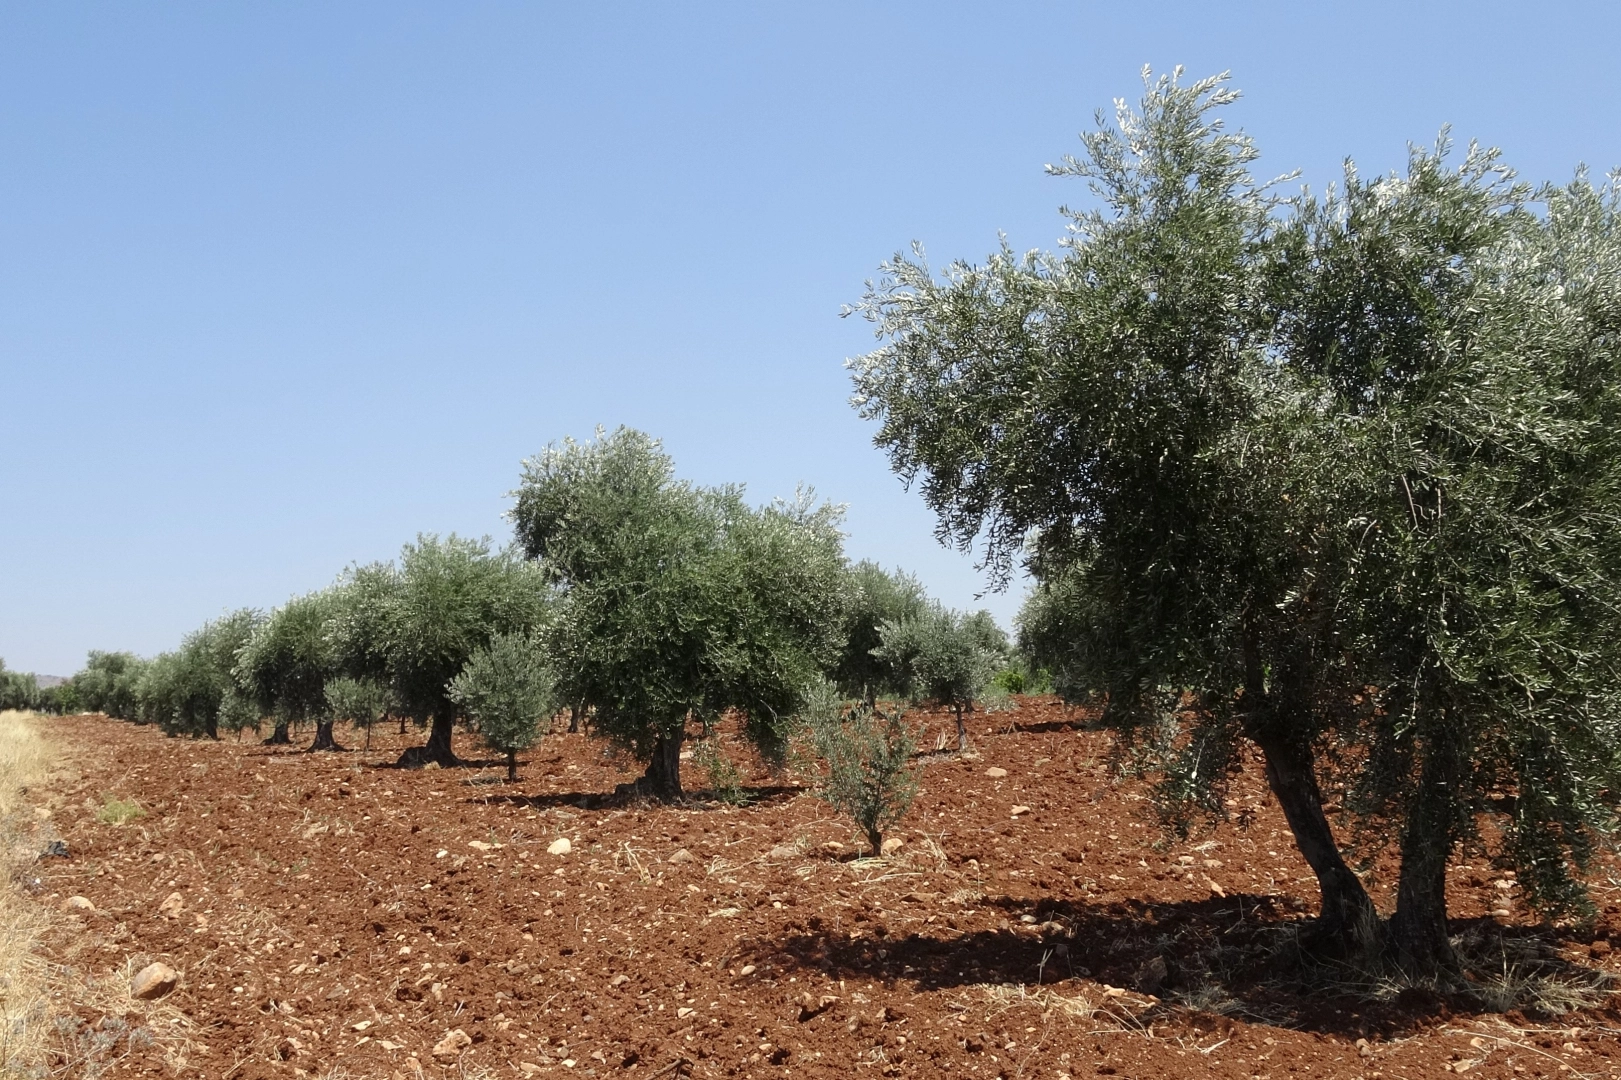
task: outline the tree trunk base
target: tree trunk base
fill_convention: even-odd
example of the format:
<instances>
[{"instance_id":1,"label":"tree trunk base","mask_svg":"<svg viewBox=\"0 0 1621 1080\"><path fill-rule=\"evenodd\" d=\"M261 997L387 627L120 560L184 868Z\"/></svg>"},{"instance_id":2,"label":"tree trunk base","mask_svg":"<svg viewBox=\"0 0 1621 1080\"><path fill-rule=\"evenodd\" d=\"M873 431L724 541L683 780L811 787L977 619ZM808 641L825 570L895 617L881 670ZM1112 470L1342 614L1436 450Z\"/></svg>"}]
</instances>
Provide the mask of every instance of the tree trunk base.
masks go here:
<instances>
[{"instance_id":1,"label":"tree trunk base","mask_svg":"<svg viewBox=\"0 0 1621 1080\"><path fill-rule=\"evenodd\" d=\"M647 795L666 801L679 800L683 795L680 774L680 752L685 732L679 732L672 735L660 736L656 742L645 775L636 782L638 788Z\"/></svg>"},{"instance_id":2,"label":"tree trunk base","mask_svg":"<svg viewBox=\"0 0 1621 1080\"><path fill-rule=\"evenodd\" d=\"M277 724L271 735L263 740L262 745L291 745L291 740L287 724Z\"/></svg>"},{"instance_id":3,"label":"tree trunk base","mask_svg":"<svg viewBox=\"0 0 1621 1080\"><path fill-rule=\"evenodd\" d=\"M324 751L343 752L347 749L337 743L333 734L333 723L319 723L314 740L306 752L319 752Z\"/></svg>"},{"instance_id":4,"label":"tree trunk base","mask_svg":"<svg viewBox=\"0 0 1621 1080\"><path fill-rule=\"evenodd\" d=\"M452 751L451 738L454 723L454 716L435 716L427 743L423 746L407 748L395 763L398 768L420 768L434 763L442 768L453 768L466 764Z\"/></svg>"}]
</instances>

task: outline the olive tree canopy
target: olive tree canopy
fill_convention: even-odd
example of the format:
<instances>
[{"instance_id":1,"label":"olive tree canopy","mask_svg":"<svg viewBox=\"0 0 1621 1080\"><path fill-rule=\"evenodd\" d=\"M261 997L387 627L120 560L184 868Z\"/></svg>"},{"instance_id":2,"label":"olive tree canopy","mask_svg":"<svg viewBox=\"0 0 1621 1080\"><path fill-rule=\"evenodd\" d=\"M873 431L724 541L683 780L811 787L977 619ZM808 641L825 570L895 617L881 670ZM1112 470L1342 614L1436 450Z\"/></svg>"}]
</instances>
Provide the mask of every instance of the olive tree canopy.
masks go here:
<instances>
[{"instance_id":1,"label":"olive tree canopy","mask_svg":"<svg viewBox=\"0 0 1621 1080\"><path fill-rule=\"evenodd\" d=\"M801 498L760 508L748 507L738 487L702 488L674 479L672 463L654 438L623 428L584 444L566 439L526 462L512 515L519 541L558 586L564 598L559 618L547 639L567 699L582 701L595 710L594 732L611 739L647 764L646 786L661 797L681 794L680 751L688 718L713 719L730 709L742 714L745 734L769 756L782 754L790 722L807 690L836 659L845 598L838 508Z\"/></svg>"},{"instance_id":2,"label":"olive tree canopy","mask_svg":"<svg viewBox=\"0 0 1621 1080\"><path fill-rule=\"evenodd\" d=\"M422 765L432 761L448 767L459 763L450 745L458 710L448 687L476 652L501 634L532 633L548 622L552 590L543 574L512 551L493 551L488 540L423 535L403 549L397 563L355 567L342 580L344 600L334 616L331 637L339 667L351 677L370 677L389 686L404 713L432 726L426 745L407 750L399 760L401 765Z\"/></svg>"},{"instance_id":3,"label":"olive tree canopy","mask_svg":"<svg viewBox=\"0 0 1621 1080\"><path fill-rule=\"evenodd\" d=\"M1387 943L1402 961L1427 969L1449 965L1443 889L1446 858L1486 809L1507 811L1507 851L1540 899L1556 905L1576 897L1572 879L1621 786L1621 732L1600 703L1618 675L1621 551L1615 409L1621 370L1621 282L1616 187L1586 180L1534 195L1473 147L1459 169L1446 165L1446 147L1414 152L1406 175L1363 181L1349 168L1343 193L1282 200L1250 175L1255 147L1213 115L1236 96L1216 77L1187 85L1165 77L1149 82L1140 111L1120 106L1115 124L1083 136L1085 154L1048 171L1089 179L1095 205L1072 212L1060 253L1018 255L1005 247L982 266L956 264L938 279L917 255L894 259L859 309L876 323L883 345L852 363L858 409L881 424L876 440L939 514L941 537L966 547L982 536L987 566L998 581L1022 558L1039 582L1020 634L1070 693L1104 693L1107 720L1161 763L1167 805L1216 812L1241 738L1261 748L1269 782L1323 891L1319 943L1364 948L1380 936L1376 915L1322 812L1323 737L1365 747L1355 803L1400 843L1403 877Z\"/></svg>"}]
</instances>

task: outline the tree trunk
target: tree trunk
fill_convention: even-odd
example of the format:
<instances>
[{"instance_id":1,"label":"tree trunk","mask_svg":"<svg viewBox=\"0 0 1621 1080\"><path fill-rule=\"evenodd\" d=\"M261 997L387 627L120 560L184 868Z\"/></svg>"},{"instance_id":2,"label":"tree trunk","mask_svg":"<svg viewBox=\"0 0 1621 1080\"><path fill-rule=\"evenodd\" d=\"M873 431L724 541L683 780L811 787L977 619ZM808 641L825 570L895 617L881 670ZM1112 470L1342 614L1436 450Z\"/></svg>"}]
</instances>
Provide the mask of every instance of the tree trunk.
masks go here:
<instances>
[{"instance_id":1,"label":"tree trunk","mask_svg":"<svg viewBox=\"0 0 1621 1080\"><path fill-rule=\"evenodd\" d=\"M680 754L685 732L684 726L657 738L645 775L639 783L647 793L664 800L679 799L683 794L680 775Z\"/></svg>"},{"instance_id":2,"label":"tree trunk","mask_svg":"<svg viewBox=\"0 0 1621 1080\"><path fill-rule=\"evenodd\" d=\"M958 740L959 752L965 752L968 747L966 731L964 720L964 710L962 705L959 703L954 705Z\"/></svg>"},{"instance_id":3,"label":"tree trunk","mask_svg":"<svg viewBox=\"0 0 1621 1080\"><path fill-rule=\"evenodd\" d=\"M514 783L518 780L517 771L517 762L515 750L507 750L507 778L509 783Z\"/></svg>"},{"instance_id":4,"label":"tree trunk","mask_svg":"<svg viewBox=\"0 0 1621 1080\"><path fill-rule=\"evenodd\" d=\"M1323 810L1321 792L1316 779L1314 754L1311 747L1274 730L1251 733L1264 756L1266 774L1270 789L1277 799L1299 849L1317 877L1321 895L1321 910L1308 942L1313 948L1345 956L1369 951L1377 945L1379 922L1375 907L1365 888L1343 859Z\"/></svg>"},{"instance_id":5,"label":"tree trunk","mask_svg":"<svg viewBox=\"0 0 1621 1080\"><path fill-rule=\"evenodd\" d=\"M308 749L309 752L326 751L340 751L344 749L336 741L333 735L334 719L317 720L315 739Z\"/></svg>"},{"instance_id":6,"label":"tree trunk","mask_svg":"<svg viewBox=\"0 0 1621 1080\"><path fill-rule=\"evenodd\" d=\"M291 741L288 722L284 720L278 720L271 735L263 741L263 745L289 745Z\"/></svg>"},{"instance_id":7,"label":"tree trunk","mask_svg":"<svg viewBox=\"0 0 1621 1080\"><path fill-rule=\"evenodd\" d=\"M1297 847L1317 877L1321 896L1320 913L1306 943L1311 950L1346 956L1369 952L1377 946L1380 929L1376 908L1362 884L1343 859L1322 807L1322 797L1315 773L1315 755L1310 742L1310 728L1304 717L1296 718L1285 713L1278 698L1268 692L1258 648L1253 634L1245 636L1245 731L1262 751L1269 786L1285 815Z\"/></svg>"},{"instance_id":8,"label":"tree trunk","mask_svg":"<svg viewBox=\"0 0 1621 1080\"><path fill-rule=\"evenodd\" d=\"M218 723L217 715L209 717L205 722L204 727L204 733L207 738L219 742Z\"/></svg>"},{"instance_id":9,"label":"tree trunk","mask_svg":"<svg viewBox=\"0 0 1621 1080\"><path fill-rule=\"evenodd\" d=\"M411 768L420 767L433 762L444 768L456 767L463 763L453 753L451 739L454 727L455 713L453 707L444 707L435 713L427 742L424 746L407 748L396 762L398 766Z\"/></svg>"},{"instance_id":10,"label":"tree trunk","mask_svg":"<svg viewBox=\"0 0 1621 1080\"><path fill-rule=\"evenodd\" d=\"M1459 800L1457 787L1463 763L1458 749L1445 739L1428 744L1417 788L1410 803L1401 843L1401 860L1396 911L1389 924L1389 950L1396 962L1411 974L1432 975L1457 971L1458 959L1448 938L1445 890L1446 868L1458 832Z\"/></svg>"},{"instance_id":11,"label":"tree trunk","mask_svg":"<svg viewBox=\"0 0 1621 1080\"><path fill-rule=\"evenodd\" d=\"M402 736L407 733L407 716L402 714L398 719L399 724L398 729L398 734Z\"/></svg>"},{"instance_id":12,"label":"tree trunk","mask_svg":"<svg viewBox=\"0 0 1621 1080\"><path fill-rule=\"evenodd\" d=\"M576 704L570 704L570 716L568 729L568 733L575 734L579 732L581 715L583 711L583 706Z\"/></svg>"}]
</instances>

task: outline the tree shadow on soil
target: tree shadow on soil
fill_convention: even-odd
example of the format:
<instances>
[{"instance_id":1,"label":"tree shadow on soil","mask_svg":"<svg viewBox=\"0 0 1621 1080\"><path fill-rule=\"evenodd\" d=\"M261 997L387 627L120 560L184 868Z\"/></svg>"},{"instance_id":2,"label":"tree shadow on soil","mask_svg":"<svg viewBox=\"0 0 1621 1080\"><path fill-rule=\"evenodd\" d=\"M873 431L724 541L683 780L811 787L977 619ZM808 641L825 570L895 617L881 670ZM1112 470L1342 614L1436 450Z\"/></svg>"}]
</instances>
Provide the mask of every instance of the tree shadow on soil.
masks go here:
<instances>
[{"instance_id":1,"label":"tree shadow on soil","mask_svg":"<svg viewBox=\"0 0 1621 1080\"><path fill-rule=\"evenodd\" d=\"M1272 896L1236 895L1181 903L1119 902L1101 905L1042 899L986 898L977 905L1006 913L1002 928L951 936L951 913L935 910L944 925L940 935L889 935L877 911L855 912L852 923L838 925L813 915L799 932L777 940L741 941L735 958L748 957L762 968L820 970L830 978L854 976L914 983L920 991L1001 986L1043 987L1059 995L1097 998L1096 989L1065 983L1083 978L1157 997L1160 1001L1137 1019L1144 1024L1176 1015L1197 1025L1223 1024L1223 1016L1354 1039L1398 1037L1456 1016L1497 1012L1483 993L1445 993L1308 957L1297 945L1310 922ZM1451 929L1477 961L1502 953L1505 970L1575 988L1602 985L1602 975L1558 957L1558 939L1550 931L1499 925L1484 919L1454 921Z\"/></svg>"},{"instance_id":2,"label":"tree shadow on soil","mask_svg":"<svg viewBox=\"0 0 1621 1080\"><path fill-rule=\"evenodd\" d=\"M633 786L626 784L612 792L563 792L534 795L509 794L481 796L469 801L506 804L514 807L541 810L563 806L587 809L608 809L647 805L664 805L651 796L632 790ZM724 801L708 791L689 792L681 801L685 808L696 810L741 803L755 805L791 799L807 790L803 785L762 785L743 787Z\"/></svg>"}]
</instances>

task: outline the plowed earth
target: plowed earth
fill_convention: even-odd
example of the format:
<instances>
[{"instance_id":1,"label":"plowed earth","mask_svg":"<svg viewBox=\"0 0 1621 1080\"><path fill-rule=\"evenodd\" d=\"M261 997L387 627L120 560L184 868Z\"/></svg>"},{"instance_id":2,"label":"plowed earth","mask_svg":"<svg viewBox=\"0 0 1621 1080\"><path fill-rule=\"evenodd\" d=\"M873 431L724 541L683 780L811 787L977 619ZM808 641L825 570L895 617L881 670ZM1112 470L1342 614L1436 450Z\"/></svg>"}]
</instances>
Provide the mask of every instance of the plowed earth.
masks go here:
<instances>
[{"instance_id":1,"label":"plowed earth","mask_svg":"<svg viewBox=\"0 0 1621 1080\"><path fill-rule=\"evenodd\" d=\"M506 785L500 766L402 772L386 765L421 735L376 731L370 751L312 754L250 743L190 741L94 716L44 721L71 766L41 797L69 855L37 863L39 900L63 908L52 956L108 990L62 1028L63 1076L193 1075L224 1080L457 1077L1224 1077L1271 1080L1290 1074L1396 1080L1475 1070L1481 1076L1621 1077L1614 997L1566 1013L1488 1012L1479 1001L1378 985L1332 969L1303 967L1289 946L1317 895L1253 764L1234 788L1229 823L1183 843L1163 838L1142 788L1109 772L1107 737L1052 699L1024 699L1014 711L971 718L972 754L927 754L921 796L895 834L905 843L885 859L865 858L851 827L788 777L744 766L752 803L638 804L610 794L638 771L583 735L552 734L522 761L520 783ZM1477 851L1452 869L1454 932L1500 951L1509 976L1580 980L1621 961L1615 866L1593 878L1602 918L1586 929L1536 930L1513 882ZM151 960L179 969L179 989L155 1003L128 998L127 977ZM145 815L111 824L107 799L135 799ZM933 746L947 719L918 713ZM688 791L708 781L689 761ZM472 739L458 739L458 754L481 756ZM69 896L88 897L95 911L67 907Z\"/></svg>"}]
</instances>

